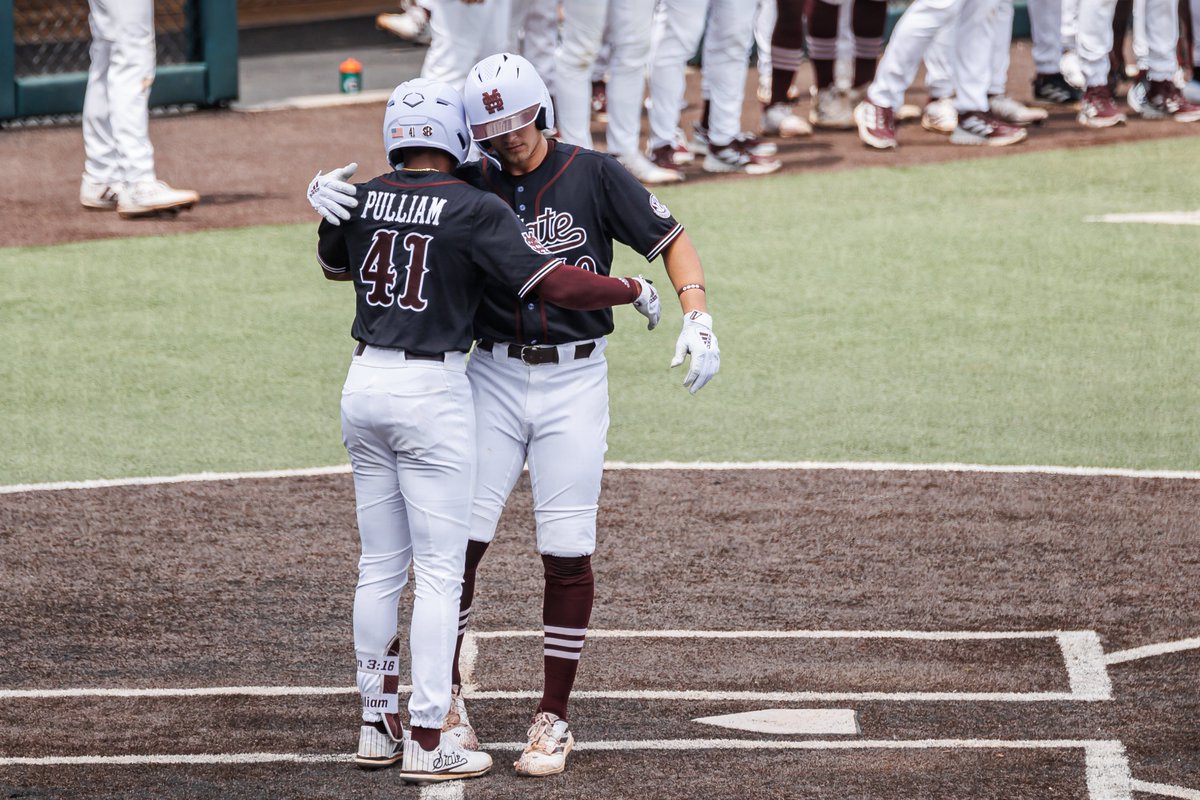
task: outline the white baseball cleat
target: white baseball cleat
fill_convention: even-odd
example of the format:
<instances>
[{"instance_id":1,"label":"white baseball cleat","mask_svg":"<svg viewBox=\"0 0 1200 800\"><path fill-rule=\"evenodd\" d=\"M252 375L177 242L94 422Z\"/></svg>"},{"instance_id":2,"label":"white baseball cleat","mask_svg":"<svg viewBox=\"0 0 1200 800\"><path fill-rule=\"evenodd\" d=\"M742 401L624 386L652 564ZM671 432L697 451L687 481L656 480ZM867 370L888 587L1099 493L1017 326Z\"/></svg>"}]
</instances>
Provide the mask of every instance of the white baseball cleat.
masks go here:
<instances>
[{"instance_id":1,"label":"white baseball cleat","mask_svg":"<svg viewBox=\"0 0 1200 800\"><path fill-rule=\"evenodd\" d=\"M853 115L853 106L850 95L834 84L824 89L819 90L814 86L811 90L813 101L809 116L810 121L814 127L830 129L851 129L855 127Z\"/></svg>"},{"instance_id":2,"label":"white baseball cleat","mask_svg":"<svg viewBox=\"0 0 1200 800\"><path fill-rule=\"evenodd\" d=\"M429 14L423 7L414 4L402 13L387 13L379 14L376 18L376 27L407 41L426 45L430 44Z\"/></svg>"},{"instance_id":3,"label":"white baseball cleat","mask_svg":"<svg viewBox=\"0 0 1200 800\"><path fill-rule=\"evenodd\" d=\"M163 212L176 211L191 208L200 200L199 194L195 191L174 189L161 180L139 182L123 188L118 194L117 210L122 219L157 215Z\"/></svg>"},{"instance_id":4,"label":"white baseball cleat","mask_svg":"<svg viewBox=\"0 0 1200 800\"><path fill-rule=\"evenodd\" d=\"M453 736L442 732L438 748L428 752L407 735L403 745L403 757L400 776L402 780L412 783L429 783L478 777L488 773L493 763L488 753L464 750Z\"/></svg>"},{"instance_id":5,"label":"white baseball cleat","mask_svg":"<svg viewBox=\"0 0 1200 800\"><path fill-rule=\"evenodd\" d=\"M378 769L390 766L403 758L403 742L395 739L388 733L382 722L371 723L363 722L361 726L358 748L354 761L356 765L363 769Z\"/></svg>"},{"instance_id":6,"label":"white baseball cleat","mask_svg":"<svg viewBox=\"0 0 1200 800\"><path fill-rule=\"evenodd\" d=\"M85 208L93 210L111 210L117 208L120 185L97 182L86 176L82 177L80 189L80 203Z\"/></svg>"},{"instance_id":7,"label":"white baseball cleat","mask_svg":"<svg viewBox=\"0 0 1200 800\"><path fill-rule=\"evenodd\" d=\"M535 715L527 733L528 743L520 758L514 763L514 768L518 774L525 776L543 776L561 773L565 768L565 762L574 745L574 738L567 721L549 712L540 712Z\"/></svg>"},{"instance_id":8,"label":"white baseball cleat","mask_svg":"<svg viewBox=\"0 0 1200 800\"><path fill-rule=\"evenodd\" d=\"M992 115L1004 122L1019 125L1025 125L1039 123L1045 120L1049 116L1045 108L1032 108L1004 94L989 97L989 109Z\"/></svg>"},{"instance_id":9,"label":"white baseball cleat","mask_svg":"<svg viewBox=\"0 0 1200 800\"><path fill-rule=\"evenodd\" d=\"M451 705L442 729L444 733L454 738L462 749L469 751L479 751L479 740L470 722L467 710L461 692L461 686L456 685L452 687Z\"/></svg>"},{"instance_id":10,"label":"white baseball cleat","mask_svg":"<svg viewBox=\"0 0 1200 800\"><path fill-rule=\"evenodd\" d=\"M951 97L945 97L932 100L924 107L921 119L921 124L924 129L936 133L949 134L953 133L958 123L958 114Z\"/></svg>"},{"instance_id":11,"label":"white baseball cleat","mask_svg":"<svg viewBox=\"0 0 1200 800\"><path fill-rule=\"evenodd\" d=\"M764 135L786 138L812 135L812 128L810 124L794 112L790 103L778 103L769 106L765 109L762 116L761 125Z\"/></svg>"},{"instance_id":12,"label":"white baseball cleat","mask_svg":"<svg viewBox=\"0 0 1200 800\"><path fill-rule=\"evenodd\" d=\"M617 156L617 160L638 180L645 185L653 186L682 181L683 177L681 173L675 170L667 169L656 165L640 154Z\"/></svg>"}]
</instances>

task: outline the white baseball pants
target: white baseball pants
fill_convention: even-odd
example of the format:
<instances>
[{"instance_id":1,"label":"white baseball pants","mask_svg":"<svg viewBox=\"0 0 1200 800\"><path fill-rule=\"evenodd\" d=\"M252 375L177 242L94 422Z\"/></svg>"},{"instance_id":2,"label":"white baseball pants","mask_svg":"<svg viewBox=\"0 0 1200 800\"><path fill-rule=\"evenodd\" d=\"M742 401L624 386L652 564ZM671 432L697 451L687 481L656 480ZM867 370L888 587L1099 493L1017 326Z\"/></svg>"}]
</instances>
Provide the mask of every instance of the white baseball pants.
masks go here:
<instances>
[{"instance_id":1,"label":"white baseball pants","mask_svg":"<svg viewBox=\"0 0 1200 800\"><path fill-rule=\"evenodd\" d=\"M1108 79L1109 65L1108 55L1113 46L1112 24L1117 0L1080 0L1077 42L1077 50L1089 86L1105 85ZM1147 0L1144 17L1146 22L1145 41L1148 78L1155 81L1172 79L1177 67L1175 50L1178 33L1178 15L1175 0Z\"/></svg>"},{"instance_id":2,"label":"white baseball pants","mask_svg":"<svg viewBox=\"0 0 1200 800\"><path fill-rule=\"evenodd\" d=\"M1028 12L1030 16L1033 60L1037 74L1054 74L1060 72L1060 61L1064 49L1063 26L1063 0L1028 0Z\"/></svg>"},{"instance_id":3,"label":"white baseball pants","mask_svg":"<svg viewBox=\"0 0 1200 800\"><path fill-rule=\"evenodd\" d=\"M588 358L575 359L576 343L559 345L559 364L528 365L507 355L507 344L496 345L490 353L477 347L469 361L468 372L474 396L479 464L469 538L488 543L495 537L496 525L513 486L528 461L534 506L537 549L540 554L567 557L591 555L596 549L596 521L609 421L605 340L601 338Z\"/></svg>"},{"instance_id":4,"label":"white baseball pants","mask_svg":"<svg viewBox=\"0 0 1200 800\"><path fill-rule=\"evenodd\" d=\"M431 42L422 66L421 77L444 82L456 88L461 88L470 68L485 57L505 50L510 42L508 32L511 19L510 0L488 0L470 4L457 0L427 0L424 4L430 11L430 28Z\"/></svg>"},{"instance_id":5,"label":"white baseball pants","mask_svg":"<svg viewBox=\"0 0 1200 800\"><path fill-rule=\"evenodd\" d=\"M754 38L757 51L757 68L760 79L760 85L765 83L769 91L769 81L771 69L771 40L778 14L777 5L777 0L758 0L754 28Z\"/></svg>"},{"instance_id":6,"label":"white baseball pants","mask_svg":"<svg viewBox=\"0 0 1200 800\"><path fill-rule=\"evenodd\" d=\"M89 21L92 37L89 69L82 124L85 154L85 177L103 185L155 180L154 152L148 135L148 97L155 73L155 37L152 0L89 0Z\"/></svg>"},{"instance_id":7,"label":"white baseball pants","mask_svg":"<svg viewBox=\"0 0 1200 800\"><path fill-rule=\"evenodd\" d=\"M652 104L649 117L651 131L650 144L651 149L671 142L678 126L686 79L685 74L687 61L694 55L704 36L703 60L705 96L710 102L709 123L709 139L719 145L727 145L741 130L741 112L744 96L749 50L754 34L754 7L743 0L664 0L663 37L656 51L650 78ZM705 37L706 16L708 33Z\"/></svg>"},{"instance_id":8,"label":"white baseball pants","mask_svg":"<svg viewBox=\"0 0 1200 800\"><path fill-rule=\"evenodd\" d=\"M931 97L948 97L954 92L953 73L954 44L957 34L957 20L938 31L925 56L926 82ZM995 19L992 32L992 54L990 64L990 81L987 92L989 96L1005 94L1009 67L1014 11L1013 0L1000 0L995 10Z\"/></svg>"},{"instance_id":9,"label":"white baseball pants","mask_svg":"<svg viewBox=\"0 0 1200 800\"><path fill-rule=\"evenodd\" d=\"M558 37L557 0L511 0L512 17L510 22L508 52L521 54L531 62L553 97L555 90L555 49Z\"/></svg>"},{"instance_id":10,"label":"white baseball pants","mask_svg":"<svg viewBox=\"0 0 1200 800\"><path fill-rule=\"evenodd\" d=\"M876 79L869 88L867 95L871 102L881 106L897 109L903 104L904 93L914 80L921 61L938 30L957 19L958 29L956 34L952 72L955 92L954 104L959 113L988 110L987 91L991 76L993 12L998 0L916 0L901 17L879 63Z\"/></svg>"},{"instance_id":11,"label":"white baseball pants","mask_svg":"<svg viewBox=\"0 0 1200 800\"><path fill-rule=\"evenodd\" d=\"M352 466L361 552L353 610L354 642L360 665L382 656L396 629L399 597L411 564L416 579L409 640L413 691L408 705L412 726L440 728L449 709L452 660L455 648L475 464L473 404L462 353L447 353L446 362L408 361L402 351L367 347L362 355L353 357L341 398L342 435ZM379 720L379 710L397 711L368 701L380 698L382 675L359 669L357 684L364 700L364 721Z\"/></svg>"},{"instance_id":12,"label":"white baseball pants","mask_svg":"<svg viewBox=\"0 0 1200 800\"><path fill-rule=\"evenodd\" d=\"M559 138L565 142L589 148L593 146L590 128L592 69L601 47L608 10L608 0L563 0L563 22L560 33L560 41L555 53L556 79L555 109Z\"/></svg>"}]
</instances>

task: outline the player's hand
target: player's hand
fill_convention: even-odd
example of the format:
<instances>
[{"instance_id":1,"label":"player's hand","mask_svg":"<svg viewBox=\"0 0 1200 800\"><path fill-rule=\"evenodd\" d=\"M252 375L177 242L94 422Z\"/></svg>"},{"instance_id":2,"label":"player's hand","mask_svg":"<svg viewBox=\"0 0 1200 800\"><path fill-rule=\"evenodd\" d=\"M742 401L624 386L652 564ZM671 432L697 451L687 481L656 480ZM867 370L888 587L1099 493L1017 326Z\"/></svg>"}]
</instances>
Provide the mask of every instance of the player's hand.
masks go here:
<instances>
[{"instance_id":1,"label":"player's hand","mask_svg":"<svg viewBox=\"0 0 1200 800\"><path fill-rule=\"evenodd\" d=\"M694 395L719 371L720 357L717 339L712 330L712 316L705 312L693 311L684 315L683 327L676 345L676 353L670 367L680 366L687 354L691 355L689 370L682 384Z\"/></svg>"},{"instance_id":2,"label":"player's hand","mask_svg":"<svg viewBox=\"0 0 1200 800\"><path fill-rule=\"evenodd\" d=\"M307 196L311 205L326 221L335 226L350 218L349 209L357 207L358 202L355 196L355 187L347 182L357 169L358 164L353 162L345 166L325 174L318 172L308 187Z\"/></svg>"},{"instance_id":3,"label":"player's hand","mask_svg":"<svg viewBox=\"0 0 1200 800\"><path fill-rule=\"evenodd\" d=\"M659 295L651 281L639 274L636 279L642 288L638 297L632 304L637 311L648 319L647 329L652 330L658 325L661 315L661 305Z\"/></svg>"}]
</instances>

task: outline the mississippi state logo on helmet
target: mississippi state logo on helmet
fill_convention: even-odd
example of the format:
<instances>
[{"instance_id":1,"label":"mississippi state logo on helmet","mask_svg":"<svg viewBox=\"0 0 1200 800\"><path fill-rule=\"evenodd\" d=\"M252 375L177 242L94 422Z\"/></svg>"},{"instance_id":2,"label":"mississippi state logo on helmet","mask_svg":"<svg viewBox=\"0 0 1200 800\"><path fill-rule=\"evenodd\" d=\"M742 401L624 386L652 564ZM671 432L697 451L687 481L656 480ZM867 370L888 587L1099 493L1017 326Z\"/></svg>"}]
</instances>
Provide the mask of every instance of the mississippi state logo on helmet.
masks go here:
<instances>
[{"instance_id":1,"label":"mississippi state logo on helmet","mask_svg":"<svg viewBox=\"0 0 1200 800\"><path fill-rule=\"evenodd\" d=\"M554 127L554 111L547 88L531 63L523 57L509 53L500 53L484 59L469 70L463 90L471 137L476 141L484 141L525 127L536 122L538 128L543 130Z\"/></svg>"}]
</instances>

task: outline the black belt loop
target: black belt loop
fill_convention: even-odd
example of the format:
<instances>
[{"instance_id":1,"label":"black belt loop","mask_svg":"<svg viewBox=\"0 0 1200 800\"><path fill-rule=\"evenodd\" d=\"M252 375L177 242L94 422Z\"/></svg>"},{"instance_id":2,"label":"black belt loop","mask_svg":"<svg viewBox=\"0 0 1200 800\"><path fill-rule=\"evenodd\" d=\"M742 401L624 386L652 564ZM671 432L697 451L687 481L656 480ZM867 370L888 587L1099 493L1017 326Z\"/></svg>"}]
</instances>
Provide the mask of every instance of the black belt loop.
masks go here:
<instances>
[{"instance_id":1,"label":"black belt loop","mask_svg":"<svg viewBox=\"0 0 1200 800\"><path fill-rule=\"evenodd\" d=\"M365 351L366 346L365 342L359 341L354 352L354 356L361 356Z\"/></svg>"},{"instance_id":2,"label":"black belt loop","mask_svg":"<svg viewBox=\"0 0 1200 800\"><path fill-rule=\"evenodd\" d=\"M574 358L578 360L589 358L595 350L596 344L595 342L590 342L576 346Z\"/></svg>"}]
</instances>

